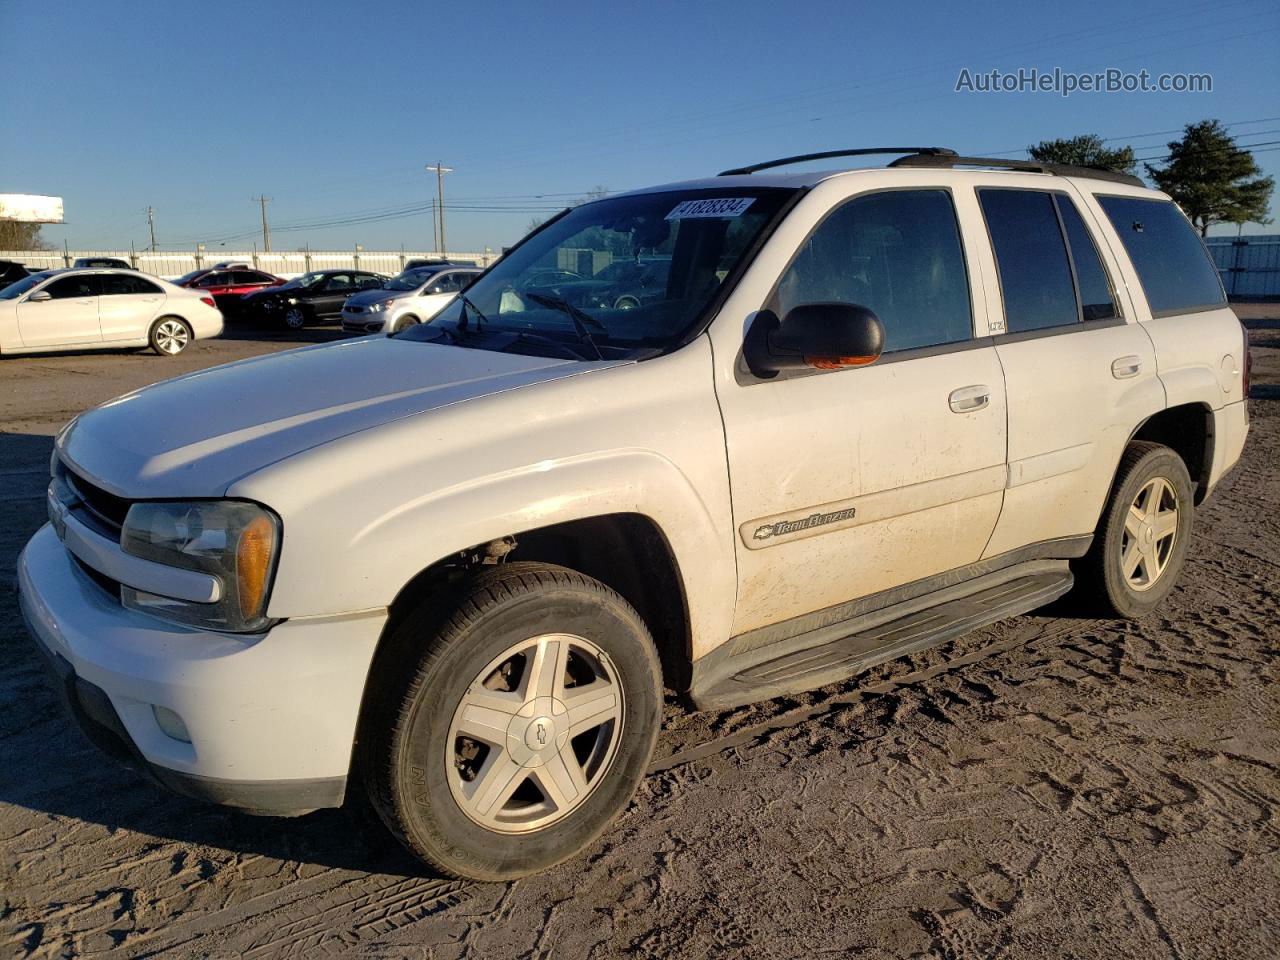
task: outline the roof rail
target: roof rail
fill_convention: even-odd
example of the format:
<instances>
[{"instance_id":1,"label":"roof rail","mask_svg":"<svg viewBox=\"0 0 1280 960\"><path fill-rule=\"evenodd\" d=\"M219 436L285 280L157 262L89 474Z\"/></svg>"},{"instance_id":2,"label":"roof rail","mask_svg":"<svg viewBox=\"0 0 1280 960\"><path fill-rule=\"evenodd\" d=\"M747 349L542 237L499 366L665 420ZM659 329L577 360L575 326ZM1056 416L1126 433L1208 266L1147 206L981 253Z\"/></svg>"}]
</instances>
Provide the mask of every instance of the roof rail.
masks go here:
<instances>
[{"instance_id":1,"label":"roof rail","mask_svg":"<svg viewBox=\"0 0 1280 960\"><path fill-rule=\"evenodd\" d=\"M932 167L980 166L1104 180L1145 188L1145 183L1138 177L1106 169L1026 160L968 157L951 154L925 154L921 152L896 159L890 163L890 167Z\"/></svg>"},{"instance_id":2,"label":"roof rail","mask_svg":"<svg viewBox=\"0 0 1280 960\"><path fill-rule=\"evenodd\" d=\"M935 147L876 147L820 152L777 159L722 171L718 176L744 175L771 168L807 161L831 158L888 154L907 154L915 156L945 158L956 156L956 152L947 148Z\"/></svg>"}]
</instances>

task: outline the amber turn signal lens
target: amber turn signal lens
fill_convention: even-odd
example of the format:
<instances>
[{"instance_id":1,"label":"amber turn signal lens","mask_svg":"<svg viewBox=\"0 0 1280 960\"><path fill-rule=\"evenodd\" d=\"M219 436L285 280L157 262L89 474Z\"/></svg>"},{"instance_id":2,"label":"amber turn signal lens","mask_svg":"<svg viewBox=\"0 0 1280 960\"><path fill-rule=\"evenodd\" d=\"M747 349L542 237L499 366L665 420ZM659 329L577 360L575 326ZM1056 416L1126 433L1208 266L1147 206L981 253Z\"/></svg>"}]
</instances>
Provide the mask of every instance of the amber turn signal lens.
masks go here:
<instances>
[{"instance_id":1,"label":"amber turn signal lens","mask_svg":"<svg viewBox=\"0 0 1280 960\"><path fill-rule=\"evenodd\" d=\"M242 531L237 548L237 563L236 568L239 590L240 614L247 619L260 615L270 572L274 542L274 529L271 520L266 515L260 515L252 520Z\"/></svg>"},{"instance_id":2,"label":"amber turn signal lens","mask_svg":"<svg viewBox=\"0 0 1280 960\"><path fill-rule=\"evenodd\" d=\"M824 357L804 356L804 362L815 369L824 370L830 370L869 365L879 358L872 354L871 356L846 356Z\"/></svg>"}]
</instances>

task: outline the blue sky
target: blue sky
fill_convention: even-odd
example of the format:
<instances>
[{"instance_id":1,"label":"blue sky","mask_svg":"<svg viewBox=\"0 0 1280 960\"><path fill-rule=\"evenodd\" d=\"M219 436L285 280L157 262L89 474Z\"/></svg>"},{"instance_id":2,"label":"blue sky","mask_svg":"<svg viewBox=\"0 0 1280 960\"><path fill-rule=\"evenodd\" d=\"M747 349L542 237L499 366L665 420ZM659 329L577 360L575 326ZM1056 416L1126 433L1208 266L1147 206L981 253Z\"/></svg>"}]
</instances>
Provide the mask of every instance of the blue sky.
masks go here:
<instances>
[{"instance_id":1,"label":"blue sky","mask_svg":"<svg viewBox=\"0 0 1280 960\"><path fill-rule=\"evenodd\" d=\"M1067 6L996 0L984 3L719 2L435 4L314 0L308 3L119 3L0 0L0 131L0 190L64 196L67 224L45 228L46 240L82 248L146 246L146 205L154 206L158 241L171 247L227 238L227 248L248 248L258 224L257 194L269 195L274 248L429 248L431 213L405 211L434 197L436 181L422 167L439 159L457 169L445 179L450 249L475 250L514 242L535 217L599 185L614 190L713 173L728 166L806 151L875 144L939 144L970 152L1016 156L1039 139L1093 132L1133 144L1141 157L1162 155L1169 131L1210 116L1229 122L1240 143L1264 143L1256 157L1269 174L1280 170L1280 11L1274 0L1081 1ZM1113 66L1128 71L1211 73L1213 93L976 94L954 92L958 71L1029 68L1089 72ZM290 226L356 217L365 222L299 229Z\"/></svg>"}]
</instances>

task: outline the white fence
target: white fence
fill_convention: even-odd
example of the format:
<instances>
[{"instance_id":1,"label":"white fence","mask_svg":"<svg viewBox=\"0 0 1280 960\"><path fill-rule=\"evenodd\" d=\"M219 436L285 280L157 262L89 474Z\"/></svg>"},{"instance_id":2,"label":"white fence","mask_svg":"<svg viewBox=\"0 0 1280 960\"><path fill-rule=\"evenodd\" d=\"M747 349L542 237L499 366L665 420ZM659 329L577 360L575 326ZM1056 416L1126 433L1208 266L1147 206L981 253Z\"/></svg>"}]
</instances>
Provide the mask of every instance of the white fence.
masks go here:
<instances>
[{"instance_id":1,"label":"white fence","mask_svg":"<svg viewBox=\"0 0 1280 960\"><path fill-rule=\"evenodd\" d=\"M169 252L148 252L95 250L0 251L0 260L11 260L24 264L33 271L69 267L79 257L109 257L122 260L140 271L164 278L172 278L225 261L247 262L264 271L288 278L313 270L346 268L367 270L388 275L398 274L410 259L443 257L442 253L427 251L315 251L280 253L229 251L219 249L216 253L205 251ZM485 252L448 253L449 259L472 262L486 267L498 258L499 253Z\"/></svg>"}]
</instances>

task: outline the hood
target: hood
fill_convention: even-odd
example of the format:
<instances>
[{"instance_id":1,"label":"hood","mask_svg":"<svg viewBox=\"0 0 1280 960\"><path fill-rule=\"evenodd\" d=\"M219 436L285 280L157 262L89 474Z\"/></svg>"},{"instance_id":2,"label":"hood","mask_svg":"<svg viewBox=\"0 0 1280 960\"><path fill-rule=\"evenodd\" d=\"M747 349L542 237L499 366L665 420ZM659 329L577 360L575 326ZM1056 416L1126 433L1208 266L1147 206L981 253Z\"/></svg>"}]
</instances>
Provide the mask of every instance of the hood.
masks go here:
<instances>
[{"instance_id":1,"label":"hood","mask_svg":"<svg viewBox=\"0 0 1280 960\"><path fill-rule=\"evenodd\" d=\"M380 288L371 290L362 291L347 298L346 303L352 305L366 306L374 303L403 298L412 295L414 291L394 291Z\"/></svg>"},{"instance_id":2,"label":"hood","mask_svg":"<svg viewBox=\"0 0 1280 960\"><path fill-rule=\"evenodd\" d=\"M268 465L337 438L481 396L588 371L599 364L375 337L306 348L247 360L199 372L128 393L78 417L58 439L59 457L107 490L126 498L219 497L237 480Z\"/></svg>"}]
</instances>

